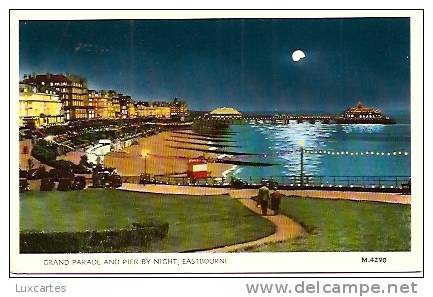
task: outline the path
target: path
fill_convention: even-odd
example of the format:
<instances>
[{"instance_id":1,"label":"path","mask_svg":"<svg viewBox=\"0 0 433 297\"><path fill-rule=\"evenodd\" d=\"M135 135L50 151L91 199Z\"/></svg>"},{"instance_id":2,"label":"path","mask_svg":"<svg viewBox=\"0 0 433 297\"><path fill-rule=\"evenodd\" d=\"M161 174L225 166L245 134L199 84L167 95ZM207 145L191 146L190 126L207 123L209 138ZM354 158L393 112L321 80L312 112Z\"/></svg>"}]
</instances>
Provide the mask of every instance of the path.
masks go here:
<instances>
[{"instance_id":1,"label":"path","mask_svg":"<svg viewBox=\"0 0 433 297\"><path fill-rule=\"evenodd\" d=\"M169 185L157 185L151 184L145 185L130 183L123 183L119 190L131 191L140 192L150 193L171 194L176 194L198 196L221 195L228 195L231 189L225 188L198 187L185 186Z\"/></svg>"},{"instance_id":2,"label":"path","mask_svg":"<svg viewBox=\"0 0 433 297\"><path fill-rule=\"evenodd\" d=\"M130 183L123 183L121 190L152 193L171 194L177 194L203 196L210 195L229 195L235 198L248 198L257 195L257 189L241 189L239 190L227 188L220 188L187 186L167 185L155 185L151 184L147 185L143 185ZM404 204L411 204L411 195L404 195L396 193L359 192L351 191L335 191L313 190L280 190L280 192L287 196L294 196L318 198L329 199L339 199L359 201L369 201Z\"/></svg>"},{"instance_id":3,"label":"path","mask_svg":"<svg viewBox=\"0 0 433 297\"><path fill-rule=\"evenodd\" d=\"M275 226L275 232L271 235L253 241L227 246L213 249L205 251L211 253L217 253L232 252L243 251L249 248L256 247L266 244L271 243L280 242L296 238L302 236L307 232L298 223L284 215L278 214L279 215L274 215L262 216L266 219L272 222ZM261 215L261 209L256 206L256 202L249 198L237 198L242 204L257 214Z\"/></svg>"}]
</instances>

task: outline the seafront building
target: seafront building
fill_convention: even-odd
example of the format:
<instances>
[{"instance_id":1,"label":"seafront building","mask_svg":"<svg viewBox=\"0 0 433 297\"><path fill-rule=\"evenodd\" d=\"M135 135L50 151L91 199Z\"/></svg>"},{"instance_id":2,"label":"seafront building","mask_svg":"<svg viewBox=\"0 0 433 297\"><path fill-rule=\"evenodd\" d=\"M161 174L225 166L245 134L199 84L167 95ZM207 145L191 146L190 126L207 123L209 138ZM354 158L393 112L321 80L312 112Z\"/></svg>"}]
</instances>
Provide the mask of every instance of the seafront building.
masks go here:
<instances>
[{"instance_id":1,"label":"seafront building","mask_svg":"<svg viewBox=\"0 0 433 297\"><path fill-rule=\"evenodd\" d=\"M131 97L132 96L127 95L119 94L120 113L120 118L124 119L128 118L132 118L135 117L135 112L129 113L130 109L130 105L133 104Z\"/></svg>"},{"instance_id":2,"label":"seafront building","mask_svg":"<svg viewBox=\"0 0 433 297\"><path fill-rule=\"evenodd\" d=\"M38 92L36 87L26 84L20 84L19 89L19 126L28 125L33 125L37 127L48 125L60 124L64 122L63 110L62 109L63 105L58 96L51 91L45 92Z\"/></svg>"},{"instance_id":3,"label":"seafront building","mask_svg":"<svg viewBox=\"0 0 433 297\"><path fill-rule=\"evenodd\" d=\"M163 108L169 108L170 118L174 118L184 120L189 114L186 102L178 99L179 98L174 98L174 100L170 102L164 101L156 101L151 104L156 108L156 107ZM166 112L164 109L164 113Z\"/></svg>"},{"instance_id":4,"label":"seafront building","mask_svg":"<svg viewBox=\"0 0 433 297\"><path fill-rule=\"evenodd\" d=\"M31 119L37 125L45 125L76 120L107 119L124 119L140 117L144 117L162 119L178 119L183 121L189 114L186 102L176 98L172 101L139 102L135 102L131 96L122 94L112 90L88 90L87 81L84 77L70 74L33 74L25 74L23 79L20 83L20 103L23 107L20 110L20 125L27 125ZM47 98L52 97L58 98L56 102L60 109L57 114L49 113L51 117L56 117L56 119L47 117L48 112L42 113L44 119L34 113L30 112L30 103L24 108L25 101L34 101L38 98L39 105L38 110L51 110L53 105L53 100ZM33 99L29 99L29 95L30 91L21 90L21 86L27 85L26 90L31 90Z\"/></svg>"},{"instance_id":5,"label":"seafront building","mask_svg":"<svg viewBox=\"0 0 433 297\"><path fill-rule=\"evenodd\" d=\"M140 101L136 103L136 111L137 117L144 117L162 119L167 119L171 118L171 111L170 107L166 106L155 105L152 103L141 101Z\"/></svg>"},{"instance_id":6,"label":"seafront building","mask_svg":"<svg viewBox=\"0 0 433 297\"><path fill-rule=\"evenodd\" d=\"M88 97L87 80L81 76L69 74L52 74L48 73L46 74L39 75L33 74L24 76L22 83L30 85L36 88L37 92L42 93L53 93L59 96L59 98L63 104L63 110L65 121L80 119L90 119L94 117L94 108L87 103Z\"/></svg>"},{"instance_id":7,"label":"seafront building","mask_svg":"<svg viewBox=\"0 0 433 297\"><path fill-rule=\"evenodd\" d=\"M177 98L173 98L175 99L170 103L170 113L172 118L179 118L182 120L183 120L189 115L187 105L185 101L182 101Z\"/></svg>"},{"instance_id":8,"label":"seafront building","mask_svg":"<svg viewBox=\"0 0 433 297\"><path fill-rule=\"evenodd\" d=\"M115 118L115 114L113 105L113 101L108 92L103 90L101 91L89 90L89 104L93 105L95 109L95 118L100 119L110 119Z\"/></svg>"}]
</instances>

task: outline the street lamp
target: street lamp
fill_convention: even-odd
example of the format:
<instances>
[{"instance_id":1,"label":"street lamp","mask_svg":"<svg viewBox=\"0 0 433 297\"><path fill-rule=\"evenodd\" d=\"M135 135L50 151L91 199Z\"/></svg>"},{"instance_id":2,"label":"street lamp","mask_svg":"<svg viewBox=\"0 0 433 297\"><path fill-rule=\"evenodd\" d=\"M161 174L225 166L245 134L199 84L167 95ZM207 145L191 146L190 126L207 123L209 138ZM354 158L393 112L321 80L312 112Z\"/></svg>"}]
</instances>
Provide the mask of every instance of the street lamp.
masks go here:
<instances>
[{"instance_id":1,"label":"street lamp","mask_svg":"<svg viewBox=\"0 0 433 297\"><path fill-rule=\"evenodd\" d=\"M144 170L145 177L147 177L147 156L149 155L149 151L145 150L143 150L141 154L142 157L144 157L145 166L143 167L145 167Z\"/></svg>"},{"instance_id":2,"label":"street lamp","mask_svg":"<svg viewBox=\"0 0 433 297\"><path fill-rule=\"evenodd\" d=\"M301 139L299 142L300 147L301 159L301 163L300 167L301 171L300 176L300 184L302 188L304 185L304 164L303 160L304 156L304 147L305 143L304 139Z\"/></svg>"}]
</instances>

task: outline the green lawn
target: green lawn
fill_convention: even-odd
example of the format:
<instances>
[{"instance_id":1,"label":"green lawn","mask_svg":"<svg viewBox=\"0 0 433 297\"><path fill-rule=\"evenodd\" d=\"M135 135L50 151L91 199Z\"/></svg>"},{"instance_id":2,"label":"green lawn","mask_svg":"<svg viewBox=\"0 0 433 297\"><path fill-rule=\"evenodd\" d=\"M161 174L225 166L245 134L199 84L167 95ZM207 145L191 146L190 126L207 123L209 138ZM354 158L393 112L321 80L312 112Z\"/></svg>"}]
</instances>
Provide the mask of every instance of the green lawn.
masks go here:
<instances>
[{"instance_id":1,"label":"green lawn","mask_svg":"<svg viewBox=\"0 0 433 297\"><path fill-rule=\"evenodd\" d=\"M20 195L20 230L69 231L95 230L130 227L133 222L150 219L164 221L169 223L169 231L166 238L147 247L142 251L161 252L177 252L198 249L204 249L253 240L274 233L274 226L270 222L255 214L235 200L224 196L214 197L197 197L181 195L170 195L148 194L102 189L89 189L85 191L57 192L28 192Z\"/></svg>"},{"instance_id":2,"label":"green lawn","mask_svg":"<svg viewBox=\"0 0 433 297\"><path fill-rule=\"evenodd\" d=\"M248 251L264 251L268 252L281 251L409 251L411 246L410 218L411 212L410 205L390 204L386 203L333 200L293 197L287 197L281 201L281 212L301 223L307 230L309 234L304 237L290 241L262 246Z\"/></svg>"}]
</instances>

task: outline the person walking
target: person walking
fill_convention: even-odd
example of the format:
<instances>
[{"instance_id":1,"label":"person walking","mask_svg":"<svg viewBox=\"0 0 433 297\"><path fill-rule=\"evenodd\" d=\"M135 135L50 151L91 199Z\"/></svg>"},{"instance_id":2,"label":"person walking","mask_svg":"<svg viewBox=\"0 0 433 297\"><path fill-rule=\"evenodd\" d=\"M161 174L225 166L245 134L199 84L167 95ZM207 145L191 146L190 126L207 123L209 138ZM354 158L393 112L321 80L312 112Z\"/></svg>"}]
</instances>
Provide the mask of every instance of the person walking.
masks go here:
<instances>
[{"instance_id":1,"label":"person walking","mask_svg":"<svg viewBox=\"0 0 433 297\"><path fill-rule=\"evenodd\" d=\"M268 201L269 203L270 193L269 188L265 187L267 186L261 186L263 187L259 188L259 198L260 204L262 211L262 215L267 215Z\"/></svg>"},{"instance_id":2,"label":"person walking","mask_svg":"<svg viewBox=\"0 0 433 297\"><path fill-rule=\"evenodd\" d=\"M274 191L271 195L271 208L274 212L274 216L275 215L279 213L279 209L282 196L281 192L278 191L278 187L277 189L275 186Z\"/></svg>"}]
</instances>

